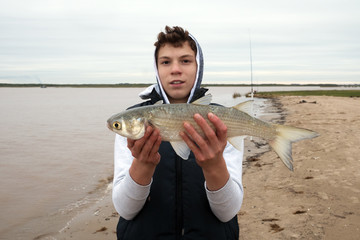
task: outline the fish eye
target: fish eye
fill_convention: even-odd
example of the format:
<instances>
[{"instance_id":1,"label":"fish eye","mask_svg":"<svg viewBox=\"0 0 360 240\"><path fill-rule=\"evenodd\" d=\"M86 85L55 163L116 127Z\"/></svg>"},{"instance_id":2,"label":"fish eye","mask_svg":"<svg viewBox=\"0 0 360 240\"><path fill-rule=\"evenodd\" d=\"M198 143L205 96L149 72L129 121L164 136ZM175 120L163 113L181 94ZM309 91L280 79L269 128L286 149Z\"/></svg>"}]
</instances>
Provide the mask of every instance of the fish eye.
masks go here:
<instances>
[{"instance_id":1,"label":"fish eye","mask_svg":"<svg viewBox=\"0 0 360 240\"><path fill-rule=\"evenodd\" d=\"M114 122L113 125L114 128L118 130L121 130L121 124L118 122Z\"/></svg>"}]
</instances>

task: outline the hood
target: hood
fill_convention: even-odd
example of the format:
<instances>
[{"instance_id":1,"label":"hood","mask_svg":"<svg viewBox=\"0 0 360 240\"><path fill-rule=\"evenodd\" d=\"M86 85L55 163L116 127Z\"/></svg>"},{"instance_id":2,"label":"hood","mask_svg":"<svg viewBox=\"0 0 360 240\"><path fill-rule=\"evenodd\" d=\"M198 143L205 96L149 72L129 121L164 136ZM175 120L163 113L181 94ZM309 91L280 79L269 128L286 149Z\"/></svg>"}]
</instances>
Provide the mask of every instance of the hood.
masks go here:
<instances>
[{"instance_id":1,"label":"hood","mask_svg":"<svg viewBox=\"0 0 360 240\"><path fill-rule=\"evenodd\" d=\"M203 54L200 46L196 39L190 34L188 35L195 41L197 49L196 61L197 63L197 70L196 77L193 88L191 90L187 103L191 103L190 102L193 97L196 90L200 88L203 76L203 66L204 68ZM156 77L157 83L150 86L142 92L139 95L139 97L145 100L145 99L149 99L151 96L151 92L154 90L160 95L165 103L168 104L170 103L166 94L161 84L158 72L155 55L155 51L154 53L154 66L156 74Z\"/></svg>"}]
</instances>

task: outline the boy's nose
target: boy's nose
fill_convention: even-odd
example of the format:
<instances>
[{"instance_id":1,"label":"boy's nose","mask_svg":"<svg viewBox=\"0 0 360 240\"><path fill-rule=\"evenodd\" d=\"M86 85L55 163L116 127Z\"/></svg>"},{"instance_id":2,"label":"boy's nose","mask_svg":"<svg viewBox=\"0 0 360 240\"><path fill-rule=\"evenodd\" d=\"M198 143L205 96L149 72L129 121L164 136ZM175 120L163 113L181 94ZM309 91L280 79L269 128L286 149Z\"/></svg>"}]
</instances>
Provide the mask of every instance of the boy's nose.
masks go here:
<instances>
[{"instance_id":1,"label":"boy's nose","mask_svg":"<svg viewBox=\"0 0 360 240\"><path fill-rule=\"evenodd\" d=\"M173 74L177 74L181 73L181 69L180 64L175 62L175 63L172 64L171 74L172 73Z\"/></svg>"}]
</instances>

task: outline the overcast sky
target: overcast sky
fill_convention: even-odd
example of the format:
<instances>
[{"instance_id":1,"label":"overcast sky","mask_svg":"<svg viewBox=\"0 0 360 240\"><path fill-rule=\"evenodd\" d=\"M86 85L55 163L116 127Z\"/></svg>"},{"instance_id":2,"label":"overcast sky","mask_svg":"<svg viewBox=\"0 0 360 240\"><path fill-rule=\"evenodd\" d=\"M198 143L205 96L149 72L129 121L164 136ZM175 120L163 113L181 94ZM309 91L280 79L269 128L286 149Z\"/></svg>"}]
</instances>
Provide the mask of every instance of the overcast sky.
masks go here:
<instances>
[{"instance_id":1,"label":"overcast sky","mask_svg":"<svg viewBox=\"0 0 360 240\"><path fill-rule=\"evenodd\" d=\"M0 82L18 83L152 83L156 80L153 68L153 52L157 34L167 26L182 26L195 36L202 47L205 59L205 70L203 83L250 83L250 37L251 35L253 74L254 83L336 83L341 84L360 83L360 0L354 0L225 0L221 1L201 0L166 1L160 0L139 1L132 0L0 0Z\"/></svg>"}]
</instances>

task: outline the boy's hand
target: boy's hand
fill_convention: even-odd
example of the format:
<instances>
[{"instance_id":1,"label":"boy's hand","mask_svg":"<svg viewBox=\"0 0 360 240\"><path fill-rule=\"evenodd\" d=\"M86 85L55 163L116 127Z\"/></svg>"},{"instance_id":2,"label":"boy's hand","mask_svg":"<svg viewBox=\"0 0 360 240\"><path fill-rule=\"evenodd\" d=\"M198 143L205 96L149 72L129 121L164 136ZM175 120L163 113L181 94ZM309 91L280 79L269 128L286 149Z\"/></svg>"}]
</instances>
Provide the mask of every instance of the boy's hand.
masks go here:
<instances>
[{"instance_id":1,"label":"boy's hand","mask_svg":"<svg viewBox=\"0 0 360 240\"><path fill-rule=\"evenodd\" d=\"M158 129L154 129L150 126L148 126L144 135L141 139L136 140L128 139L128 147L132 153L133 157L142 162L156 165L159 163L160 159L160 155L158 154L158 150L160 146L161 140L160 134Z\"/></svg>"},{"instance_id":2,"label":"boy's hand","mask_svg":"<svg viewBox=\"0 0 360 240\"><path fill-rule=\"evenodd\" d=\"M150 183L151 179L155 170L156 166L160 161L160 155L158 152L161 142L160 133L158 129L154 129L149 125L146 130L145 135L141 139L135 140L128 139L128 147L130 150L134 159L129 171L131 176L135 182L141 185L146 185Z\"/></svg>"},{"instance_id":3,"label":"boy's hand","mask_svg":"<svg viewBox=\"0 0 360 240\"><path fill-rule=\"evenodd\" d=\"M202 168L207 184L208 190L217 190L225 185L229 177L229 175L223 155L224 150L227 144L227 127L217 116L209 112L208 117L209 121L214 125L215 131L211 128L205 119L199 114L194 114L194 120L200 127L204 134L204 138L199 134L192 125L187 122L184 123L185 132L179 133L194 154L198 165Z\"/></svg>"}]
</instances>

